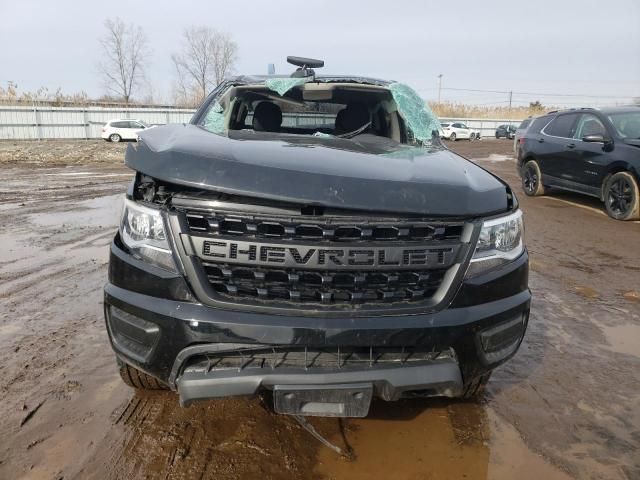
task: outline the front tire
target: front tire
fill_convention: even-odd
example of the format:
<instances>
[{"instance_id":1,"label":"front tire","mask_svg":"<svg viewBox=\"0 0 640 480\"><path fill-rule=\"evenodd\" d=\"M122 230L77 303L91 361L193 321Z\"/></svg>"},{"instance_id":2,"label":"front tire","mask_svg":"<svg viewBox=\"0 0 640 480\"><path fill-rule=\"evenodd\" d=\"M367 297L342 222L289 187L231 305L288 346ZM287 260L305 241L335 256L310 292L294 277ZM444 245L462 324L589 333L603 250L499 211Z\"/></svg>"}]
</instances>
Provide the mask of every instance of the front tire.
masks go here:
<instances>
[{"instance_id":1,"label":"front tire","mask_svg":"<svg viewBox=\"0 0 640 480\"><path fill-rule=\"evenodd\" d=\"M545 191L542 181L542 176L540 168L538 164L535 160L530 160L523 166L522 173L522 186L526 195L531 196L539 196L544 195Z\"/></svg>"},{"instance_id":2,"label":"front tire","mask_svg":"<svg viewBox=\"0 0 640 480\"><path fill-rule=\"evenodd\" d=\"M169 390L168 386L151 376L123 362L118 361L119 371L121 378L125 384L133 388L143 390Z\"/></svg>"},{"instance_id":3,"label":"front tire","mask_svg":"<svg viewBox=\"0 0 640 480\"><path fill-rule=\"evenodd\" d=\"M611 176L606 183L604 198L606 210L610 217L622 221L640 219L640 193L637 181L629 172L620 172Z\"/></svg>"},{"instance_id":4,"label":"front tire","mask_svg":"<svg viewBox=\"0 0 640 480\"><path fill-rule=\"evenodd\" d=\"M112 142L117 143L121 141L121 136L117 134L112 134L109 136L109 140Z\"/></svg>"},{"instance_id":5,"label":"front tire","mask_svg":"<svg viewBox=\"0 0 640 480\"><path fill-rule=\"evenodd\" d=\"M467 383L465 382L463 386L464 390L461 398L466 399L476 399L484 395L484 393L491 376L491 371L485 374L471 380Z\"/></svg>"},{"instance_id":6,"label":"front tire","mask_svg":"<svg viewBox=\"0 0 640 480\"><path fill-rule=\"evenodd\" d=\"M454 133L452 133L449 138L450 141L455 142L456 140L456 134Z\"/></svg>"}]
</instances>

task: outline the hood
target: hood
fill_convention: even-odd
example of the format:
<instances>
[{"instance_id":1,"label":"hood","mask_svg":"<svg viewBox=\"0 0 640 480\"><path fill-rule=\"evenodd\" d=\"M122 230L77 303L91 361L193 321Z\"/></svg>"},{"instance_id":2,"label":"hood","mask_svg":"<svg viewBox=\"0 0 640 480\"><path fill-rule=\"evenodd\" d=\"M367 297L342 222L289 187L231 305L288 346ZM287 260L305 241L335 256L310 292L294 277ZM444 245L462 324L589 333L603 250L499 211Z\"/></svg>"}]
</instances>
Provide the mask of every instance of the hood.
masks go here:
<instances>
[{"instance_id":1,"label":"hood","mask_svg":"<svg viewBox=\"0 0 640 480\"><path fill-rule=\"evenodd\" d=\"M506 185L489 173L467 160L441 147L411 147L371 135L361 135L352 140L326 136L305 136L246 131L231 131L228 136L214 134L194 125L168 125L140 132L140 143L130 145L126 154L126 163L130 168L165 182L219 192L301 204L381 212L407 213L440 216L478 216L507 211Z\"/></svg>"}]
</instances>

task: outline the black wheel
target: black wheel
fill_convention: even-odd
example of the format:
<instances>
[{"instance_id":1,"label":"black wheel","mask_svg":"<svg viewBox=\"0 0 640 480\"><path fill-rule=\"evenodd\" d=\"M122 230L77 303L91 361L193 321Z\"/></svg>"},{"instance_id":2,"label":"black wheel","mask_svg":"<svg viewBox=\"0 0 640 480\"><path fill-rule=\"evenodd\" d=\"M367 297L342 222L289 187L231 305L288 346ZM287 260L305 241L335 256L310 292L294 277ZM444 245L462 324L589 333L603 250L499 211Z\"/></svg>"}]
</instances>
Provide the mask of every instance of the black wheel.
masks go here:
<instances>
[{"instance_id":1,"label":"black wheel","mask_svg":"<svg viewBox=\"0 0 640 480\"><path fill-rule=\"evenodd\" d=\"M464 390L462 396L463 399L472 399L481 397L484 393L486 386L490 379L492 371L464 383Z\"/></svg>"},{"instance_id":2,"label":"black wheel","mask_svg":"<svg viewBox=\"0 0 640 480\"><path fill-rule=\"evenodd\" d=\"M475 134L473 133L471 133L469 139L471 141L475 140Z\"/></svg>"},{"instance_id":3,"label":"black wheel","mask_svg":"<svg viewBox=\"0 0 640 480\"><path fill-rule=\"evenodd\" d=\"M526 195L531 196L539 196L544 195L545 191L542 182L542 175L539 166L535 160L529 160L524 166L522 170L522 186Z\"/></svg>"},{"instance_id":4,"label":"black wheel","mask_svg":"<svg viewBox=\"0 0 640 480\"><path fill-rule=\"evenodd\" d=\"M456 139L456 134L454 133L452 133L449 138L450 141L454 141L455 143Z\"/></svg>"},{"instance_id":5,"label":"black wheel","mask_svg":"<svg viewBox=\"0 0 640 480\"><path fill-rule=\"evenodd\" d=\"M125 384L133 388L145 390L169 390L168 386L151 376L125 363L118 361L119 371L121 377Z\"/></svg>"},{"instance_id":6,"label":"black wheel","mask_svg":"<svg viewBox=\"0 0 640 480\"><path fill-rule=\"evenodd\" d=\"M112 134L109 136L109 140L112 142L117 143L121 141L121 136L117 134Z\"/></svg>"},{"instance_id":7,"label":"black wheel","mask_svg":"<svg viewBox=\"0 0 640 480\"><path fill-rule=\"evenodd\" d=\"M604 197L606 209L610 217L619 220L634 220L640 218L640 194L638 184L632 175L627 172L620 172L611 176L608 180L606 184Z\"/></svg>"},{"instance_id":8,"label":"black wheel","mask_svg":"<svg viewBox=\"0 0 640 480\"><path fill-rule=\"evenodd\" d=\"M497 133L495 133L495 138L498 139L500 138L500 135Z\"/></svg>"}]
</instances>

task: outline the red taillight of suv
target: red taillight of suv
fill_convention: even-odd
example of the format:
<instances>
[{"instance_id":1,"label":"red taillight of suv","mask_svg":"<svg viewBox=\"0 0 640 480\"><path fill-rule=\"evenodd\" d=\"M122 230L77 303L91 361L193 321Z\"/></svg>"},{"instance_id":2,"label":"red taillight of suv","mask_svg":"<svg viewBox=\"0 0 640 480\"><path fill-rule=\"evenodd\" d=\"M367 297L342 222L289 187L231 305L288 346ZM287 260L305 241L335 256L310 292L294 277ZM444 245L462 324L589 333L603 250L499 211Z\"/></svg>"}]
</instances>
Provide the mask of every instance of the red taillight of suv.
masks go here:
<instances>
[{"instance_id":1,"label":"red taillight of suv","mask_svg":"<svg viewBox=\"0 0 640 480\"><path fill-rule=\"evenodd\" d=\"M524 137L520 137L518 142L519 144L523 144L525 140Z\"/></svg>"}]
</instances>

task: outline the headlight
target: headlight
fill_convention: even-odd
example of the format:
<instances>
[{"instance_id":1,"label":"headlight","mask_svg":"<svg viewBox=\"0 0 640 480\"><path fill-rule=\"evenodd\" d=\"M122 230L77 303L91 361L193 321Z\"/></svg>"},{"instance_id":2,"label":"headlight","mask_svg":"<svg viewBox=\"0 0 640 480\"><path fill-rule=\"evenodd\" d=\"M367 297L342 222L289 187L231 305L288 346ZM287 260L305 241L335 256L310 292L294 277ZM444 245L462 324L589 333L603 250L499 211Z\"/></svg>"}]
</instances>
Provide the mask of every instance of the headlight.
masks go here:
<instances>
[{"instance_id":1,"label":"headlight","mask_svg":"<svg viewBox=\"0 0 640 480\"><path fill-rule=\"evenodd\" d=\"M516 259L524 250L524 228L521 209L504 217L484 221L472 259L466 274L467 278Z\"/></svg>"},{"instance_id":2,"label":"headlight","mask_svg":"<svg viewBox=\"0 0 640 480\"><path fill-rule=\"evenodd\" d=\"M120 235L123 242L128 248L134 257L171 271L176 271L176 266L167 239L164 221L159 210L141 205L125 198L122 222L120 226Z\"/></svg>"}]
</instances>

